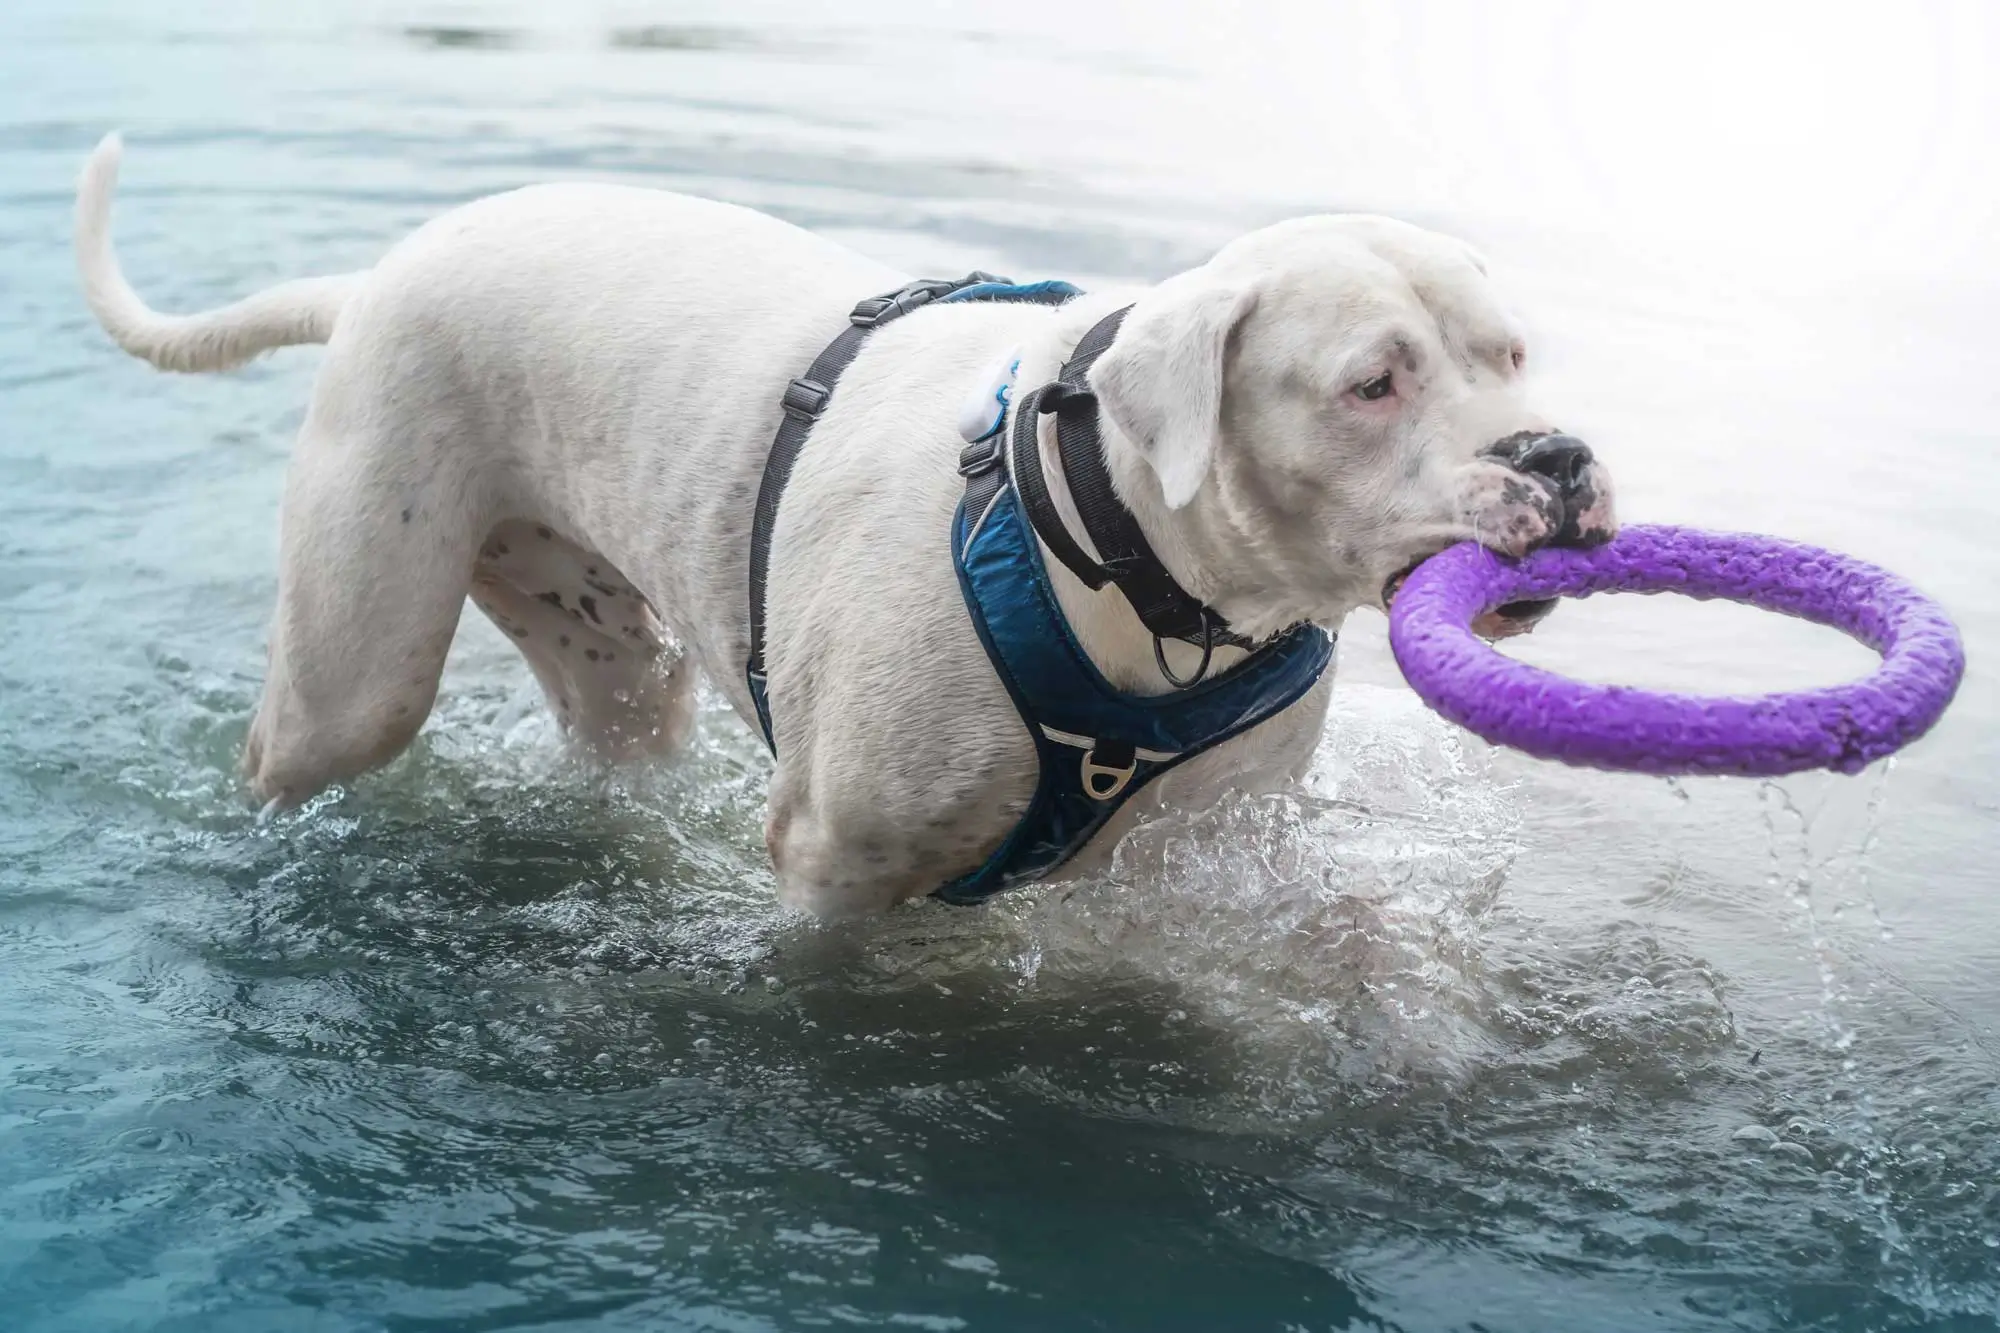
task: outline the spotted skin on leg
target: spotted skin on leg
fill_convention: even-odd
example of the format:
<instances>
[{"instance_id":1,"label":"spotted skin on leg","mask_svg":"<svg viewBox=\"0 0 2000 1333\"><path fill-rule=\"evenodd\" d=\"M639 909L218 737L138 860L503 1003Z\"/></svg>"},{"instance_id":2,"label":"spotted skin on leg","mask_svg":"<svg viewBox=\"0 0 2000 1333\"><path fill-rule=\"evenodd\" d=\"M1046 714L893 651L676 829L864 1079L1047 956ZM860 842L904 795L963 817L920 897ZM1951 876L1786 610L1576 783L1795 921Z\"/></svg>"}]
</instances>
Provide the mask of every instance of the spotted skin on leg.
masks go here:
<instances>
[{"instance_id":1,"label":"spotted skin on leg","mask_svg":"<svg viewBox=\"0 0 2000 1333\"><path fill-rule=\"evenodd\" d=\"M694 665L666 642L665 632L644 597L604 558L539 525L511 522L498 526L482 545L473 573L471 600L523 652L565 734L604 758L621 759L666 753L678 747L689 732L694 712Z\"/></svg>"},{"instance_id":2,"label":"spotted skin on leg","mask_svg":"<svg viewBox=\"0 0 2000 1333\"><path fill-rule=\"evenodd\" d=\"M640 650L658 653L665 637L657 617L643 595L607 559L544 525L510 520L495 527L480 548L478 568L564 614L582 629L593 630Z\"/></svg>"}]
</instances>

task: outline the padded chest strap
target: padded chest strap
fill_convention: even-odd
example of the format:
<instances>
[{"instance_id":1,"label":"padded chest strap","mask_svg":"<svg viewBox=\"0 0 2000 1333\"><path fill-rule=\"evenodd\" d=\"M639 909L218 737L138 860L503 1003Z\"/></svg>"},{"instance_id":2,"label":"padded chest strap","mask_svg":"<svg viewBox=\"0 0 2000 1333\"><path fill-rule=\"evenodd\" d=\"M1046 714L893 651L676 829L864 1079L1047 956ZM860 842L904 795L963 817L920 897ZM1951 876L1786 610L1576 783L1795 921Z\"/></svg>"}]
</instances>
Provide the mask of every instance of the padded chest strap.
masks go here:
<instances>
[{"instance_id":1,"label":"padded chest strap","mask_svg":"<svg viewBox=\"0 0 2000 1333\"><path fill-rule=\"evenodd\" d=\"M1028 808L1007 837L979 868L942 886L934 895L954 904L976 904L1009 887L1040 878L1072 858L1138 790L1175 766L1245 731L1295 703L1312 687L1332 660L1334 640L1318 627L1302 626L1278 636L1222 675L1164 696L1127 695L1102 677L1073 636L1050 587L1034 529L1003 461L999 486L969 487L953 526L953 555L967 608L978 635L1037 749L1040 774ZM1023 473L1031 466L1017 434L1014 454Z\"/></svg>"}]
</instances>

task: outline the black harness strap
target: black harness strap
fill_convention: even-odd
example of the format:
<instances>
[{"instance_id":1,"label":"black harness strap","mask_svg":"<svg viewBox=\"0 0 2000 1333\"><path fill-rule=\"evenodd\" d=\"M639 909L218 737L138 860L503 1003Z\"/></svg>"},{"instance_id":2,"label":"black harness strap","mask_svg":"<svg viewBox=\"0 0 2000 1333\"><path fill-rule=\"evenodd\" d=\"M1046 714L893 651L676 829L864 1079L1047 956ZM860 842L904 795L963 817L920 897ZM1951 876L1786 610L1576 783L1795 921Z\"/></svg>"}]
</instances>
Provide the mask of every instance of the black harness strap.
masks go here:
<instances>
[{"instance_id":1,"label":"black harness strap","mask_svg":"<svg viewBox=\"0 0 2000 1333\"><path fill-rule=\"evenodd\" d=\"M918 280L896 291L861 301L850 314L850 325L828 344L803 375L790 381L782 397L783 415L764 469L754 511L749 558L749 649L745 673L767 743L774 746L766 693L766 593L775 520L785 488L814 424L827 407L841 374L854 360L869 335L877 328L927 304L964 292L962 299L985 299L1059 305L1079 294L1070 284L1052 281L1018 288L1008 279L977 271L959 280ZM961 470L969 479L979 475L963 457Z\"/></svg>"},{"instance_id":2,"label":"black harness strap","mask_svg":"<svg viewBox=\"0 0 2000 1333\"><path fill-rule=\"evenodd\" d=\"M1013 481L1027 508L1037 535L1057 558L1093 591L1103 588L1113 574L1088 556L1057 515L1041 464L1039 444L1039 425L1045 389L1039 389L1026 396L1014 411Z\"/></svg>"},{"instance_id":3,"label":"black harness strap","mask_svg":"<svg viewBox=\"0 0 2000 1333\"><path fill-rule=\"evenodd\" d=\"M1088 370L1112 344L1129 307L1105 317L1083 337L1057 379L1023 400L1016 429L1028 432L1016 454L1017 485L1036 533L1055 556L1092 590L1113 581L1156 640L1177 639L1204 649L1202 666L1191 680L1177 679L1165 666L1163 653L1156 652L1163 675L1174 685L1191 685L1205 676L1210 655L1217 644L1253 650L1256 643L1229 629L1226 619L1181 586L1160 561L1131 512L1117 496L1104 459L1095 396L1088 384ZM1058 455L1083 527L1103 559L1091 561L1065 527L1050 498L1033 435L1037 415L1056 414Z\"/></svg>"},{"instance_id":4,"label":"black harness strap","mask_svg":"<svg viewBox=\"0 0 2000 1333\"><path fill-rule=\"evenodd\" d=\"M1012 408L1009 419L1003 419L1003 428L981 439L967 443L961 450L958 471L965 478L967 489L964 503L975 525L988 512L1003 488L1008 476L1005 465L1006 441L1010 433L1017 434L1022 413L1018 408Z\"/></svg>"},{"instance_id":5,"label":"black harness strap","mask_svg":"<svg viewBox=\"0 0 2000 1333\"><path fill-rule=\"evenodd\" d=\"M962 287L998 279L977 271L961 281L921 280L897 291L861 301L850 314L850 325L829 343L801 377L791 380L782 397L783 417L768 456L755 505L749 560L749 618L750 640L747 674L760 685L765 676L765 599L771 544L778 508L796 461L815 423L826 408L841 374L851 364L869 335L879 326Z\"/></svg>"}]
</instances>

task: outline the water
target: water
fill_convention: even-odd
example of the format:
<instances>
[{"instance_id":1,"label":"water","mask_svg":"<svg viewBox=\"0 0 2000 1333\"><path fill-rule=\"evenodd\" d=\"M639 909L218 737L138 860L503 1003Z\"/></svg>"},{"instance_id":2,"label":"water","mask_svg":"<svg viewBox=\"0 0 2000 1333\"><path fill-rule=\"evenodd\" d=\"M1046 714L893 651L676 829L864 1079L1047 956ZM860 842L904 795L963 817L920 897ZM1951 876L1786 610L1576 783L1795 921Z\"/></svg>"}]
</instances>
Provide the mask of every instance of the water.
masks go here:
<instances>
[{"instance_id":1,"label":"water","mask_svg":"<svg viewBox=\"0 0 2000 1333\"><path fill-rule=\"evenodd\" d=\"M1849 20L1729 10L1145 7L845 4L189 3L12 0L0 28L0 989L0 1326L21 1330L724 1329L1990 1329L2000 1322L2000 927L1992 854L2000 830L1995 391L1996 34L1983 8L1912 7ZM205 307L282 277L354 267L453 202L533 179L592 176L695 190L768 208L914 270L1092 278L1169 273L1246 227L1314 207L1391 210L1482 243L1528 316L1546 403L1614 461L1629 517L1772 530L1888 563L1941 597L1965 627L1972 667L1953 714L1913 752L1855 779L1670 783L1573 772L1490 752L1429 716L1398 683L1374 617L1348 626L1336 714L1307 789L1143 829L1104 882L823 930L775 910L758 837L764 765L743 727L709 704L690 754L658 770L602 775L566 760L512 651L474 617L456 647L438 716L389 771L259 827L233 781L272 598L275 498L317 355L287 352L228 378L162 378L113 351L81 310L65 249L70 180L88 145L114 125L132 134L119 234L134 282L163 308ZM1684 688L1774 688L1853 676L1868 655L1830 633L1733 608L1613 598L1566 607L1518 651L1575 674Z\"/></svg>"}]
</instances>

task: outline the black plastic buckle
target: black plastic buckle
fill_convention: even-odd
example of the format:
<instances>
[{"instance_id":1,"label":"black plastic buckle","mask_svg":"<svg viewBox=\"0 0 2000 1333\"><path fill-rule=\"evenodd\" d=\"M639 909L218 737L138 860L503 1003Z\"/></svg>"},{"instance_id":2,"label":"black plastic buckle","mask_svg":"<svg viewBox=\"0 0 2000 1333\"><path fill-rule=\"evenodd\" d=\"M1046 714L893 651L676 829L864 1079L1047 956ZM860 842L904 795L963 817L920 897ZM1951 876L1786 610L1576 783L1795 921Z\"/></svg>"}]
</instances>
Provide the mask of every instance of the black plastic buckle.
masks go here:
<instances>
[{"instance_id":1,"label":"black plastic buckle","mask_svg":"<svg viewBox=\"0 0 2000 1333\"><path fill-rule=\"evenodd\" d=\"M905 312L899 306L901 293L893 295L873 297L860 302L850 314L850 322L857 327L872 328L888 319Z\"/></svg>"},{"instance_id":2,"label":"black plastic buckle","mask_svg":"<svg viewBox=\"0 0 2000 1333\"><path fill-rule=\"evenodd\" d=\"M814 422L824 409L831 395L831 389L815 381L800 377L790 381L780 401L787 414L808 424Z\"/></svg>"},{"instance_id":3,"label":"black plastic buckle","mask_svg":"<svg viewBox=\"0 0 2000 1333\"><path fill-rule=\"evenodd\" d=\"M956 289L957 284L934 280L925 280L913 283L895 293L867 299L859 303L850 314L850 322L857 326L871 329L931 302L941 295Z\"/></svg>"},{"instance_id":4,"label":"black plastic buckle","mask_svg":"<svg viewBox=\"0 0 2000 1333\"><path fill-rule=\"evenodd\" d=\"M987 473L1001 465L1006 433L1004 429L995 432L981 440L967 444L961 451L959 458L958 475L969 479Z\"/></svg>"},{"instance_id":5,"label":"black plastic buckle","mask_svg":"<svg viewBox=\"0 0 2000 1333\"><path fill-rule=\"evenodd\" d=\"M918 280L894 293L870 298L858 303L850 315L850 322L858 327L871 329L961 289L983 283L1008 281L1002 277L975 270L965 278L956 280Z\"/></svg>"}]
</instances>

